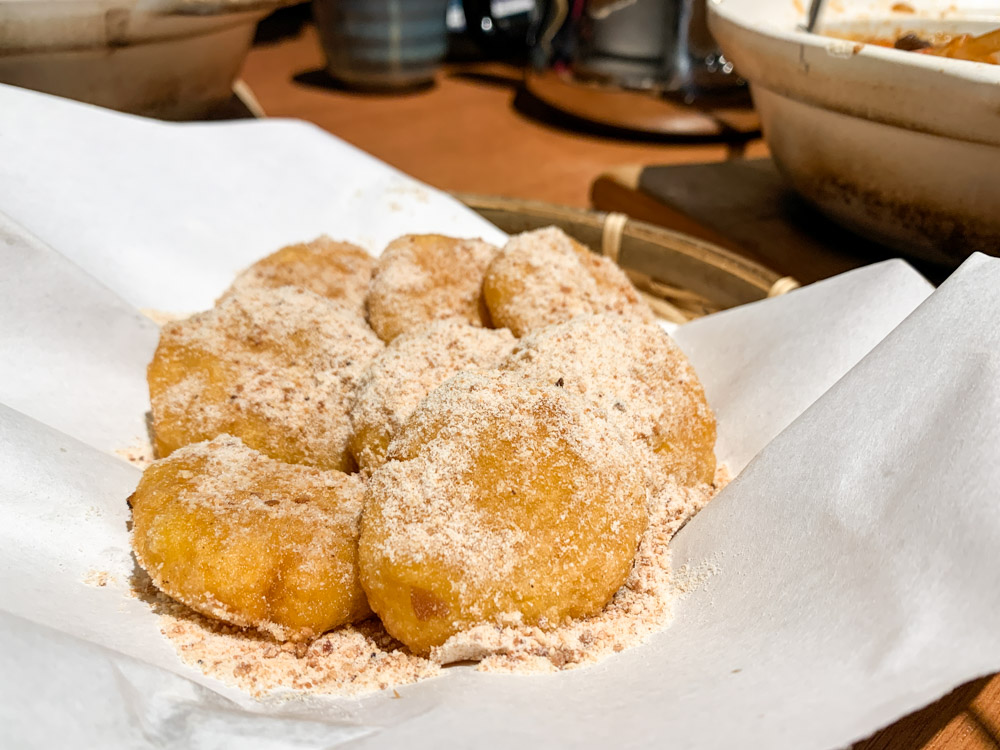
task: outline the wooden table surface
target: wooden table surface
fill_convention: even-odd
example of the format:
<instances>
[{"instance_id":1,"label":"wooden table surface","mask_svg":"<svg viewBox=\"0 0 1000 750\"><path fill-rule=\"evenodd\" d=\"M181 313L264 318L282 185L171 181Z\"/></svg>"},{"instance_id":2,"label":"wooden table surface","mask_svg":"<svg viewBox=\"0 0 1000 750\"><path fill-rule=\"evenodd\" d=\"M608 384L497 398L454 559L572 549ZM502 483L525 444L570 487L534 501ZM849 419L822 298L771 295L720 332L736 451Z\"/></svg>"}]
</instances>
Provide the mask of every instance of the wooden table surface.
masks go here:
<instances>
[{"instance_id":1,"label":"wooden table surface","mask_svg":"<svg viewBox=\"0 0 1000 750\"><path fill-rule=\"evenodd\" d=\"M662 164L719 160L741 156L766 156L767 150L759 140L736 146L718 143L614 138L581 129L519 95L520 69L500 63L474 63L445 66L432 88L400 96L356 94L339 89L322 71L322 54L311 26L297 36L254 48L246 60L242 75L268 116L306 119L411 175L440 189L542 200L572 206L587 206L590 183L605 170L627 164ZM1000 676L971 681L935 703L854 746L866 750L921 748L928 750L1000 750Z\"/></svg>"}]
</instances>

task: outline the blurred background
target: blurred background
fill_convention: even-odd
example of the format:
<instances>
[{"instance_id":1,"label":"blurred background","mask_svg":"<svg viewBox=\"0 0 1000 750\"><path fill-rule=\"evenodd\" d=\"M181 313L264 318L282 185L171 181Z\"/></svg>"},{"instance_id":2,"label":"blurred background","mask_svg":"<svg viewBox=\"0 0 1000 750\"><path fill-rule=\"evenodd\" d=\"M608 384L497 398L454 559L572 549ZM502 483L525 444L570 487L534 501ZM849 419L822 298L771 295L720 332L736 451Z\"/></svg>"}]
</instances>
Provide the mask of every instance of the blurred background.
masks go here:
<instances>
[{"instance_id":1,"label":"blurred background","mask_svg":"<svg viewBox=\"0 0 1000 750\"><path fill-rule=\"evenodd\" d=\"M828 5L800 0L613 0L319 0L294 5L278 0L0 0L0 81L148 117L177 121L270 117L303 118L435 187L451 191L614 212L679 231L808 282L878 259L904 253L933 278L940 278L972 251L997 252L1000 240L1000 7L992 3L845 0Z\"/></svg>"}]
</instances>

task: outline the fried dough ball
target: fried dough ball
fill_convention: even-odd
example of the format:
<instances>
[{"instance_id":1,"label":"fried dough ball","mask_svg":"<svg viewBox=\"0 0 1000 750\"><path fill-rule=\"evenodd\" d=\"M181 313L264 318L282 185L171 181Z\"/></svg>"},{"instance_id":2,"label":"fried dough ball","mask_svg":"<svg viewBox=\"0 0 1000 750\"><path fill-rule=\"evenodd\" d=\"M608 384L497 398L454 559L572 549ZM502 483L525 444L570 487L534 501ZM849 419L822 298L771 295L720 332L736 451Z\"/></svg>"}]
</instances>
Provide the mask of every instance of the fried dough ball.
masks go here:
<instances>
[{"instance_id":1,"label":"fried dough ball","mask_svg":"<svg viewBox=\"0 0 1000 750\"><path fill-rule=\"evenodd\" d=\"M239 437L249 446L279 460L347 471L355 467L347 446L350 430L348 412L358 380L370 361L384 346L355 311L308 291L286 286L278 289L247 290L226 298L214 309L165 326L148 371L156 452L160 458L185 445L227 433Z\"/></svg>"},{"instance_id":2,"label":"fried dough ball","mask_svg":"<svg viewBox=\"0 0 1000 750\"><path fill-rule=\"evenodd\" d=\"M716 467L715 453L716 423L697 375L684 353L659 326L631 316L601 314L579 316L568 322L543 328L521 339L513 353L500 365L500 369L561 386L580 395L607 417L623 434L631 436L653 451L659 469L674 477L679 484L712 483Z\"/></svg>"},{"instance_id":3,"label":"fried dough ball","mask_svg":"<svg viewBox=\"0 0 1000 750\"><path fill-rule=\"evenodd\" d=\"M483 294L494 325L507 327L518 337L538 328L566 321L580 314L605 312L632 313L650 320L654 317L625 275L611 260L594 254L555 226L514 235L491 263L484 277Z\"/></svg>"},{"instance_id":4,"label":"fried dough ball","mask_svg":"<svg viewBox=\"0 0 1000 750\"><path fill-rule=\"evenodd\" d=\"M456 318L435 322L398 336L374 359L362 378L351 414L352 433L350 440L351 452L360 467L368 473L383 464L390 441L423 398L450 377L464 370L496 367L514 348L515 339L508 330L476 327Z\"/></svg>"},{"instance_id":5,"label":"fried dough ball","mask_svg":"<svg viewBox=\"0 0 1000 750\"><path fill-rule=\"evenodd\" d=\"M389 342L402 333L436 319L458 317L473 325L490 327L490 318L481 294L484 272L497 251L496 247L478 239L460 239L431 234L403 236L389 243L377 261L366 303L370 325L384 341Z\"/></svg>"},{"instance_id":6,"label":"fried dough ball","mask_svg":"<svg viewBox=\"0 0 1000 750\"><path fill-rule=\"evenodd\" d=\"M364 315L364 301L376 261L363 249L351 243L336 241L324 235L310 242L287 246L262 259L240 273L222 298L250 289L275 288L283 286L294 286L311 291L321 296L337 300Z\"/></svg>"},{"instance_id":7,"label":"fried dough ball","mask_svg":"<svg viewBox=\"0 0 1000 750\"><path fill-rule=\"evenodd\" d=\"M470 626L511 619L545 628L600 611L626 579L647 521L646 492L632 441L628 441L578 396L554 385L529 381L510 372L461 372L429 395L418 407L389 448L389 459L368 481L359 548L360 576L371 606L392 635L421 655Z\"/></svg>"},{"instance_id":8,"label":"fried dough ball","mask_svg":"<svg viewBox=\"0 0 1000 750\"><path fill-rule=\"evenodd\" d=\"M246 447L240 440L224 434L211 441L187 446L147 468L130 500L133 514L132 544L138 561L161 591L201 613L239 626L259 628L281 641L307 641L339 625L366 617L371 613L358 580L357 544L363 489L360 479L343 473L281 463Z\"/></svg>"}]
</instances>

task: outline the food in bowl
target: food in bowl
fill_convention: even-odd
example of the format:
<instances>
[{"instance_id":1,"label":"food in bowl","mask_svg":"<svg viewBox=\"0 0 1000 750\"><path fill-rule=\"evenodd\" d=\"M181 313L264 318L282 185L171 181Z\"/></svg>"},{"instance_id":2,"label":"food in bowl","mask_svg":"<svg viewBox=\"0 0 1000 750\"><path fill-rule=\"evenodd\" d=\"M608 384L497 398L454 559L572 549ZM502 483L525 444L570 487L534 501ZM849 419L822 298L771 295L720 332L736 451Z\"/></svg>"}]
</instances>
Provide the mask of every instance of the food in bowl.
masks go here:
<instances>
[{"instance_id":1,"label":"food in bowl","mask_svg":"<svg viewBox=\"0 0 1000 750\"><path fill-rule=\"evenodd\" d=\"M799 193L839 223L909 256L954 267L975 251L997 254L1000 247L1000 218L995 197L1000 193L1000 67L859 43L855 37L897 39L896 32L917 29L920 33L981 36L998 29L1000 14L976 2L927 0L913 4L914 13L890 13L888 3L872 5L827 3L816 34L803 31L804 7L782 0L715 0L708 4L711 28L726 55L748 81L767 144L777 167Z\"/></svg>"},{"instance_id":2,"label":"food in bowl","mask_svg":"<svg viewBox=\"0 0 1000 750\"><path fill-rule=\"evenodd\" d=\"M978 35L963 33L949 34L944 32L900 31L890 37L859 34L839 34L831 32L833 36L869 44L922 54L990 64L1000 64L1000 28Z\"/></svg>"}]
</instances>

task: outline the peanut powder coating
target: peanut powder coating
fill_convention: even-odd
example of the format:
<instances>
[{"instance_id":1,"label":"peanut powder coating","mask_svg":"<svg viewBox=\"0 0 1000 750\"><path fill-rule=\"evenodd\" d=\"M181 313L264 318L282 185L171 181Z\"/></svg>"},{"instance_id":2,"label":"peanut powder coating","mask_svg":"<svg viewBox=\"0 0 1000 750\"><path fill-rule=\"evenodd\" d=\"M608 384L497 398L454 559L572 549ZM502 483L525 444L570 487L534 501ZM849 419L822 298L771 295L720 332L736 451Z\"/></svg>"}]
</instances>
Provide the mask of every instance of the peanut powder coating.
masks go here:
<instances>
[{"instance_id":1,"label":"peanut powder coating","mask_svg":"<svg viewBox=\"0 0 1000 750\"><path fill-rule=\"evenodd\" d=\"M673 534L712 499L728 478L721 469L715 484L690 487L667 486L654 498L646 531L642 536L634 565L626 581L603 610L596 615L549 628L528 625L512 616L456 634L426 657L416 656L390 636L376 618L338 628L307 644L277 644L271 638L204 617L159 592L143 574L134 583L136 596L150 602L161 617L161 631L175 645L182 660L215 678L260 698L273 691L292 689L303 694L356 695L382 690L440 675L444 665L474 659L478 671L532 674L577 668L593 664L613 654L639 645L672 622L674 605L698 579L690 571L672 571L668 543Z\"/></svg>"},{"instance_id":2,"label":"peanut powder coating","mask_svg":"<svg viewBox=\"0 0 1000 750\"><path fill-rule=\"evenodd\" d=\"M434 235L407 235L391 242L379 258L327 237L282 249L245 270L210 311L166 323L149 371L152 451L140 438L119 454L146 470L133 496L134 592L161 616L161 628L185 662L258 698L277 693L357 695L415 682L473 662L479 671L533 673L582 667L640 643L670 623L675 602L696 582L696 575L671 569L669 541L729 480L714 456L715 421L695 372L618 267L553 227L513 236L501 251L485 242Z\"/></svg>"},{"instance_id":3,"label":"peanut powder coating","mask_svg":"<svg viewBox=\"0 0 1000 750\"><path fill-rule=\"evenodd\" d=\"M160 342L148 371L156 452L160 458L187 444L211 439L224 432L241 438L247 445L277 459L329 469L350 470L355 467L347 446L350 430L348 413L360 375L384 345L354 310L305 290L284 287L276 289L252 289L227 297L214 309L162 327Z\"/></svg>"},{"instance_id":4,"label":"peanut powder coating","mask_svg":"<svg viewBox=\"0 0 1000 750\"><path fill-rule=\"evenodd\" d=\"M388 244L377 262L366 302L369 320L373 328L384 341L389 342L402 333L437 319L457 317L472 325L490 326L489 314L482 296L483 274L498 249L479 239L463 239L430 234L402 236Z\"/></svg>"},{"instance_id":5,"label":"peanut powder coating","mask_svg":"<svg viewBox=\"0 0 1000 750\"><path fill-rule=\"evenodd\" d=\"M250 289L273 288L292 286L311 291L321 296L337 300L363 318L364 302L376 260L361 248L350 243L336 241L327 236L322 236L310 242L287 246L253 264L239 274L223 298Z\"/></svg>"},{"instance_id":6,"label":"peanut powder coating","mask_svg":"<svg viewBox=\"0 0 1000 750\"><path fill-rule=\"evenodd\" d=\"M545 326L567 321L580 314L606 312L631 313L653 321L653 315L621 269L609 259L594 254L556 227L549 227L513 236L489 266L483 281L483 294L494 324L507 327L518 337Z\"/></svg>"},{"instance_id":7,"label":"peanut powder coating","mask_svg":"<svg viewBox=\"0 0 1000 750\"><path fill-rule=\"evenodd\" d=\"M487 329L475 326L459 319L446 319L412 330L396 338L372 362L362 377L351 414L352 431L350 445L353 456L363 470L371 472L385 462L388 445L423 398L450 377L464 370L496 367L513 348L515 340L507 329Z\"/></svg>"},{"instance_id":8,"label":"peanut powder coating","mask_svg":"<svg viewBox=\"0 0 1000 750\"><path fill-rule=\"evenodd\" d=\"M460 630L514 612L528 624L553 625L599 612L626 579L647 521L647 498L637 455L617 431L579 397L558 387L499 372L466 372L453 377L424 400L389 447L389 460L369 480L360 546L361 579L371 605L392 635L418 653L426 653Z\"/></svg>"},{"instance_id":9,"label":"peanut powder coating","mask_svg":"<svg viewBox=\"0 0 1000 750\"><path fill-rule=\"evenodd\" d=\"M635 439L654 454L658 471L682 484L709 483L713 481L716 467L714 449L716 438L715 420L693 368L681 350L659 326L630 315L600 314L579 316L565 323L545 327L521 339L513 353L500 365L500 369L521 374L525 377L552 383L560 382L564 388L578 394L603 413L622 433Z\"/></svg>"},{"instance_id":10,"label":"peanut powder coating","mask_svg":"<svg viewBox=\"0 0 1000 750\"><path fill-rule=\"evenodd\" d=\"M314 638L336 626L369 616L370 611L358 581L357 540L363 490L358 477L279 462L254 451L226 434L211 441L187 446L148 467L130 501L133 512L133 546L138 561L159 588L199 612L236 625L257 627L281 641L302 641Z\"/></svg>"}]
</instances>

